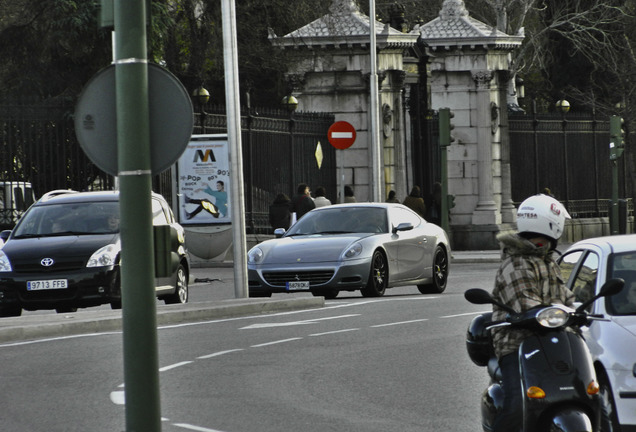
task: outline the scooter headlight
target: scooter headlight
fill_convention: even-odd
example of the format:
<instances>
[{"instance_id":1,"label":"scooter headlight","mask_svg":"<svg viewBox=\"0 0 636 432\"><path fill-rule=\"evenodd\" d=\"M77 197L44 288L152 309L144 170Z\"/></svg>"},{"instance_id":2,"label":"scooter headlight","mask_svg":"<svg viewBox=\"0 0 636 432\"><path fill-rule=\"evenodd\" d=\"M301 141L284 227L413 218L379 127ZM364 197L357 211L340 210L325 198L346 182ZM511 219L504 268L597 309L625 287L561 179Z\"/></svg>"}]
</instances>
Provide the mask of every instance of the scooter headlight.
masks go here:
<instances>
[{"instance_id":1,"label":"scooter headlight","mask_svg":"<svg viewBox=\"0 0 636 432\"><path fill-rule=\"evenodd\" d=\"M551 328L557 328L563 326L568 322L569 316L568 312L560 308L556 307L548 307L539 312L536 318L539 324L544 327Z\"/></svg>"}]
</instances>

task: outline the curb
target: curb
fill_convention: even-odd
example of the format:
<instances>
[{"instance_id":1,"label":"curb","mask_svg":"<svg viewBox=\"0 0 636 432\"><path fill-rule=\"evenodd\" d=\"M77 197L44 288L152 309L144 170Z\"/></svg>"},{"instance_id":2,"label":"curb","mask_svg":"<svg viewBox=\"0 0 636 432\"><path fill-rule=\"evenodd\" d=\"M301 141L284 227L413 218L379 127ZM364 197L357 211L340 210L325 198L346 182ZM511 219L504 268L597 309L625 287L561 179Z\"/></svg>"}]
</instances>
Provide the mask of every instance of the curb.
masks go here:
<instances>
[{"instance_id":1,"label":"curb","mask_svg":"<svg viewBox=\"0 0 636 432\"><path fill-rule=\"evenodd\" d=\"M11 318L4 318L0 320L0 343L4 343L48 338L111 332L120 332L122 328L122 311L76 312L72 314L40 315L34 315ZM305 309L311 309L324 307L325 302L323 297L302 297L304 298L274 299L237 299L214 302L201 302L193 304L162 306L157 306L157 325L161 326L243 316L264 314Z\"/></svg>"}]
</instances>

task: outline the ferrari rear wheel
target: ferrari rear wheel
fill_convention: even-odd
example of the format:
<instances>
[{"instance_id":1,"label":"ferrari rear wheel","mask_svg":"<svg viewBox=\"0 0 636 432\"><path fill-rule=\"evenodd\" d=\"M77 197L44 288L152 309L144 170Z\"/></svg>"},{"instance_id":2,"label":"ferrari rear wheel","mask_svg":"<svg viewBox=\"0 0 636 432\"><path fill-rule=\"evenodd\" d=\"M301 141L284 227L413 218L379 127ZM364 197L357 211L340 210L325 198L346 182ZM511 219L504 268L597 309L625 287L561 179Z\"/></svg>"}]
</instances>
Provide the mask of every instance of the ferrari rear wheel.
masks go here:
<instances>
[{"instance_id":1,"label":"ferrari rear wheel","mask_svg":"<svg viewBox=\"0 0 636 432\"><path fill-rule=\"evenodd\" d=\"M361 289L361 292L364 297L379 297L384 295L387 286L388 278L388 268L386 260L383 253L379 251L375 251L372 258L369 278L366 287Z\"/></svg>"},{"instance_id":2,"label":"ferrari rear wheel","mask_svg":"<svg viewBox=\"0 0 636 432\"><path fill-rule=\"evenodd\" d=\"M423 285L418 285L418 290L423 294L438 293L442 293L446 288L449 270L448 257L445 251L441 246L437 246L434 255L432 269L433 273L432 278L432 283Z\"/></svg>"}]
</instances>

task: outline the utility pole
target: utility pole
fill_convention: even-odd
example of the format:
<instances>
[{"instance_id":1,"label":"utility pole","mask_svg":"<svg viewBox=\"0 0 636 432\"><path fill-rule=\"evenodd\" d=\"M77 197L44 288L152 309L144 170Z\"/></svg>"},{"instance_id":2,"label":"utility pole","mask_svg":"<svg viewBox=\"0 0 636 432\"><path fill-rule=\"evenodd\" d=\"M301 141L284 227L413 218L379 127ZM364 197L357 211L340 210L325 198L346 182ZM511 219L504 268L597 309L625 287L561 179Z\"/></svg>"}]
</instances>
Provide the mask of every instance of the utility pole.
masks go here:
<instances>
[{"instance_id":1,"label":"utility pole","mask_svg":"<svg viewBox=\"0 0 636 432\"><path fill-rule=\"evenodd\" d=\"M611 234L619 234L619 204L618 191L619 187L618 174L618 159L623 155L624 147L623 120L620 116L610 116L610 162L612 165L612 195L610 221L610 230Z\"/></svg>"},{"instance_id":2,"label":"utility pole","mask_svg":"<svg viewBox=\"0 0 636 432\"><path fill-rule=\"evenodd\" d=\"M449 234L449 205L448 184L447 161L447 149L448 147L454 139L451 134L453 127L450 120L455 116L449 108L439 108L439 141L441 157L441 168L440 172L441 180L441 227Z\"/></svg>"},{"instance_id":3,"label":"utility pole","mask_svg":"<svg viewBox=\"0 0 636 432\"><path fill-rule=\"evenodd\" d=\"M156 303L154 281L155 268L154 264L151 199L151 176L149 94L146 25L146 6L150 3L143 0L114 0L115 51L118 175L120 187L121 237L122 248L121 257L122 314L126 420L126 431L160 432L161 428L160 397L156 319Z\"/></svg>"}]
</instances>

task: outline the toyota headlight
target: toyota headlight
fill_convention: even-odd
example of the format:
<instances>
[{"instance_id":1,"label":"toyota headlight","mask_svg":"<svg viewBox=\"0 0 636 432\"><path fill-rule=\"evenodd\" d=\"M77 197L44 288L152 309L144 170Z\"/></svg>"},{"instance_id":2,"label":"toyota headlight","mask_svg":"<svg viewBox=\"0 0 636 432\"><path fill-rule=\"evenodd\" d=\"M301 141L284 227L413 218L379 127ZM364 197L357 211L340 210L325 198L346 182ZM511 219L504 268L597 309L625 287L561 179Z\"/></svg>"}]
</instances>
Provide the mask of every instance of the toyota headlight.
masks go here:
<instances>
[{"instance_id":1,"label":"toyota headlight","mask_svg":"<svg viewBox=\"0 0 636 432\"><path fill-rule=\"evenodd\" d=\"M10 262L9 259L5 253L0 250L0 272L10 272L12 271L12 267Z\"/></svg>"},{"instance_id":2,"label":"toyota headlight","mask_svg":"<svg viewBox=\"0 0 636 432\"><path fill-rule=\"evenodd\" d=\"M99 267L114 266L117 262L117 257L121 249L119 243L115 244L110 244L101 248L92 254L87 263L86 267Z\"/></svg>"}]
</instances>

